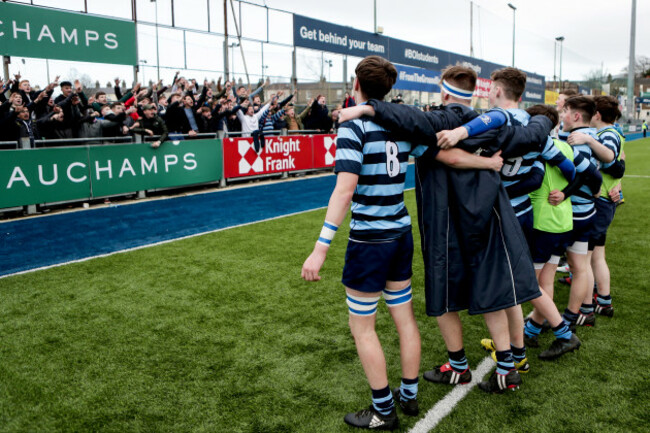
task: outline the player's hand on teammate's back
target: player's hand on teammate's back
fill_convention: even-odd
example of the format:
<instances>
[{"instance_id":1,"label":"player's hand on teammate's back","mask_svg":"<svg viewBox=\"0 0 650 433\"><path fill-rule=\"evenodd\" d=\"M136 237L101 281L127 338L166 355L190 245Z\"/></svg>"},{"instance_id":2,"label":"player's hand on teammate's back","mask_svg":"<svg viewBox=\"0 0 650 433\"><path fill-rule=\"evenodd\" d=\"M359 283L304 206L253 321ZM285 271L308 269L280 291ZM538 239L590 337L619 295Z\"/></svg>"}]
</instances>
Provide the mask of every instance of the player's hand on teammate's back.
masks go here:
<instances>
[{"instance_id":1,"label":"player's hand on teammate's back","mask_svg":"<svg viewBox=\"0 0 650 433\"><path fill-rule=\"evenodd\" d=\"M357 119L364 116L374 117L375 111L373 107L368 105L357 105L357 106L345 108L339 111L339 123L341 123L352 120Z\"/></svg>"},{"instance_id":2,"label":"player's hand on teammate's back","mask_svg":"<svg viewBox=\"0 0 650 433\"><path fill-rule=\"evenodd\" d=\"M302 268L301 276L304 280L309 281L318 281L322 278L318 275L321 269L326 258L327 252L327 248L317 244L313 251L305 261Z\"/></svg>"},{"instance_id":3,"label":"player's hand on teammate's back","mask_svg":"<svg viewBox=\"0 0 650 433\"><path fill-rule=\"evenodd\" d=\"M490 159L493 165L491 168L496 172L500 172L501 169L503 165L503 159L501 156L502 151L500 150L494 154Z\"/></svg>"},{"instance_id":4,"label":"player's hand on teammate's back","mask_svg":"<svg viewBox=\"0 0 650 433\"><path fill-rule=\"evenodd\" d=\"M436 134L438 145L441 149L448 149L456 145L460 141L468 137L467 129L461 126L452 130L447 130L441 131Z\"/></svg>"},{"instance_id":5,"label":"player's hand on teammate's back","mask_svg":"<svg viewBox=\"0 0 650 433\"><path fill-rule=\"evenodd\" d=\"M565 196L563 192L558 190L554 190L550 192L548 200L551 205L556 206L563 202L565 200Z\"/></svg>"}]
</instances>

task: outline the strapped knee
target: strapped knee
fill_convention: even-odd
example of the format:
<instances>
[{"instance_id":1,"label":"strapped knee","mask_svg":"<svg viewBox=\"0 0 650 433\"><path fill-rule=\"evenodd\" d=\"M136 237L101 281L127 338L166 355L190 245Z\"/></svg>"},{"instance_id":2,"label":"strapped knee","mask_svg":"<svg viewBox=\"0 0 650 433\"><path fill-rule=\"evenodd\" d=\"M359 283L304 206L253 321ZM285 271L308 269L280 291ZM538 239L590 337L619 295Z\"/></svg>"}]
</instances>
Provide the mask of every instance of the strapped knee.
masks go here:
<instances>
[{"instance_id":1,"label":"strapped knee","mask_svg":"<svg viewBox=\"0 0 650 433\"><path fill-rule=\"evenodd\" d=\"M349 309L349 313L353 315L364 316L370 316L376 314L378 303L380 298L379 296L373 297L363 297L355 296L348 294L346 301Z\"/></svg>"},{"instance_id":2,"label":"strapped knee","mask_svg":"<svg viewBox=\"0 0 650 433\"><path fill-rule=\"evenodd\" d=\"M409 302L412 300L412 288L410 283L406 288L395 290L384 289L383 293L386 303L389 308L395 307Z\"/></svg>"}]
</instances>

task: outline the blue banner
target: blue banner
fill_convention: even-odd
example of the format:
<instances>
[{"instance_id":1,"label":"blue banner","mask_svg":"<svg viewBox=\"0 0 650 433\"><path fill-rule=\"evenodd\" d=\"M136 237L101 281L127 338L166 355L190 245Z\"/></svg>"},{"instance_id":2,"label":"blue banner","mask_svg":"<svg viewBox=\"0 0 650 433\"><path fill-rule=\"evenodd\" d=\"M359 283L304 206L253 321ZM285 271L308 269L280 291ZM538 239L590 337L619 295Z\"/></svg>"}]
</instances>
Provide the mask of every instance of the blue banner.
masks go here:
<instances>
[{"instance_id":1,"label":"blue banner","mask_svg":"<svg viewBox=\"0 0 650 433\"><path fill-rule=\"evenodd\" d=\"M461 65L472 68L480 78L490 79L491 73L506 66L442 50L355 29L351 27L342 26L294 14L294 46L358 57L365 57L371 55L379 55L396 64L413 66L431 71L439 75L439 71L450 65ZM524 102L544 103L545 97L545 78L540 75L527 72L528 79L526 89L522 97ZM417 81L412 81L400 83L398 89L418 90L427 81L426 77L418 84L415 70L402 69L407 79L413 78ZM436 76L426 72L428 79ZM426 74L418 70L417 74ZM430 81L426 85L433 85Z\"/></svg>"},{"instance_id":2,"label":"blue banner","mask_svg":"<svg viewBox=\"0 0 650 433\"><path fill-rule=\"evenodd\" d=\"M383 36L357 30L353 28L333 24L294 14L294 46L301 47L359 57L365 57L371 55L379 55L385 58L389 58L388 38Z\"/></svg>"},{"instance_id":3,"label":"blue banner","mask_svg":"<svg viewBox=\"0 0 650 433\"><path fill-rule=\"evenodd\" d=\"M450 64L450 53L448 52L425 46L391 38L389 42L389 57L387 57L391 62L423 68L427 69L440 70Z\"/></svg>"},{"instance_id":4,"label":"blue banner","mask_svg":"<svg viewBox=\"0 0 650 433\"><path fill-rule=\"evenodd\" d=\"M592 89L588 87L584 86L578 86L578 93L582 95L588 96L591 95L592 91Z\"/></svg>"},{"instance_id":5,"label":"blue banner","mask_svg":"<svg viewBox=\"0 0 650 433\"><path fill-rule=\"evenodd\" d=\"M398 74L397 80L393 88L401 90L421 91L433 93L437 93L441 91L439 85L441 73L437 71L395 64Z\"/></svg>"}]
</instances>

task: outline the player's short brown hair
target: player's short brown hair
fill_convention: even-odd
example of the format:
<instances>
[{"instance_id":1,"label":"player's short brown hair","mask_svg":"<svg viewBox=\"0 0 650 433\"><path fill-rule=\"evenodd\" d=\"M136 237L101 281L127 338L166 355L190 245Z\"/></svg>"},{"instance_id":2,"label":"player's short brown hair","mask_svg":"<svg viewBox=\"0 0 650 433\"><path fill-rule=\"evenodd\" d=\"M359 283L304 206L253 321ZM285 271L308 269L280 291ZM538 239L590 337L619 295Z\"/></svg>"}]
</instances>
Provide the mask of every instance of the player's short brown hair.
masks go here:
<instances>
[{"instance_id":1,"label":"player's short brown hair","mask_svg":"<svg viewBox=\"0 0 650 433\"><path fill-rule=\"evenodd\" d=\"M581 112L583 121L589 123L596 111L596 105L593 98L579 95L570 97L565 101L565 108L571 109L572 111L576 111Z\"/></svg>"},{"instance_id":2,"label":"player's short brown hair","mask_svg":"<svg viewBox=\"0 0 650 433\"><path fill-rule=\"evenodd\" d=\"M454 86L464 90L473 92L475 90L477 79L477 73L472 69L468 67L459 65L452 66L449 66L442 71L441 80L447 81Z\"/></svg>"},{"instance_id":3,"label":"player's short brown hair","mask_svg":"<svg viewBox=\"0 0 650 433\"><path fill-rule=\"evenodd\" d=\"M383 99L395 83L397 78L397 71L394 65L390 62L382 57L373 55L365 58L359 63L355 69L355 73L360 86L365 96L371 99Z\"/></svg>"},{"instance_id":4,"label":"player's short brown hair","mask_svg":"<svg viewBox=\"0 0 650 433\"><path fill-rule=\"evenodd\" d=\"M550 119L554 127L559 123L559 116L558 112L556 108L550 105L538 104L539 105L534 105L526 109L526 112L531 116L541 115L545 116Z\"/></svg>"},{"instance_id":5,"label":"player's short brown hair","mask_svg":"<svg viewBox=\"0 0 650 433\"><path fill-rule=\"evenodd\" d=\"M559 92L559 95L565 95L567 98L570 97L578 95L578 93L576 90L572 89L566 89Z\"/></svg>"},{"instance_id":6,"label":"player's short brown hair","mask_svg":"<svg viewBox=\"0 0 650 433\"><path fill-rule=\"evenodd\" d=\"M508 67L494 71L491 75L491 79L503 88L506 98L518 102L524 92L526 86L527 76L525 72L516 68L509 67Z\"/></svg>"},{"instance_id":7,"label":"player's short brown hair","mask_svg":"<svg viewBox=\"0 0 650 433\"><path fill-rule=\"evenodd\" d=\"M621 112L619 107L619 103L618 99L612 96L603 95L593 97L596 107L596 112L600 113L602 121L606 123L613 124L617 119L621 117Z\"/></svg>"}]
</instances>

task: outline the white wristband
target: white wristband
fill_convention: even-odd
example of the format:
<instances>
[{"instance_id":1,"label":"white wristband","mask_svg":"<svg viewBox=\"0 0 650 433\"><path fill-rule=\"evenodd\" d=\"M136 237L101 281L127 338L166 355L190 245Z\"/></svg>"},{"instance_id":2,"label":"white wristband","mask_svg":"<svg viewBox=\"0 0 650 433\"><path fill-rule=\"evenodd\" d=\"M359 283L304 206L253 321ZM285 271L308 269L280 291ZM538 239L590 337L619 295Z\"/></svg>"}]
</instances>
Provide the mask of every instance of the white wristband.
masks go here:
<instances>
[{"instance_id":1,"label":"white wristband","mask_svg":"<svg viewBox=\"0 0 650 433\"><path fill-rule=\"evenodd\" d=\"M338 228L335 224L325 221L319 237L317 242L329 247L335 235Z\"/></svg>"}]
</instances>

